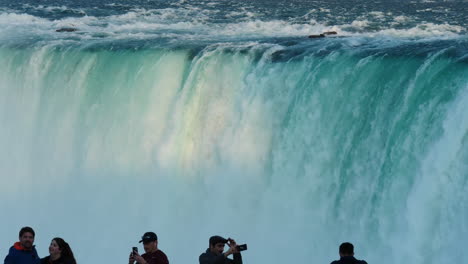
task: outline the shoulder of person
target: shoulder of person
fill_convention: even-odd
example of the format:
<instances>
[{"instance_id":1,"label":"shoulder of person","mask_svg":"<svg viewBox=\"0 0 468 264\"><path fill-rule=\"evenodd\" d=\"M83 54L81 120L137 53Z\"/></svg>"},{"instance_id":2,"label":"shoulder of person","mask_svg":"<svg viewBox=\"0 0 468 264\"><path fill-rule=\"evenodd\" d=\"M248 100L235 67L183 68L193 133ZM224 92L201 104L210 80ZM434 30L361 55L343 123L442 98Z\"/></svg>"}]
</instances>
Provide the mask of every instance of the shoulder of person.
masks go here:
<instances>
[{"instance_id":1,"label":"shoulder of person","mask_svg":"<svg viewBox=\"0 0 468 264\"><path fill-rule=\"evenodd\" d=\"M11 246L9 250L9 254L13 254L19 251L18 249L17 249L13 246Z\"/></svg>"},{"instance_id":2,"label":"shoulder of person","mask_svg":"<svg viewBox=\"0 0 468 264\"><path fill-rule=\"evenodd\" d=\"M210 259L215 256L210 254L211 253L204 252L200 254L199 258L200 262L201 260L205 261Z\"/></svg>"},{"instance_id":3,"label":"shoulder of person","mask_svg":"<svg viewBox=\"0 0 468 264\"><path fill-rule=\"evenodd\" d=\"M359 264L366 264L368 263L364 260L359 260Z\"/></svg>"},{"instance_id":4,"label":"shoulder of person","mask_svg":"<svg viewBox=\"0 0 468 264\"><path fill-rule=\"evenodd\" d=\"M336 260L334 261L333 261L329 264L340 264L341 263L340 260Z\"/></svg>"},{"instance_id":5,"label":"shoulder of person","mask_svg":"<svg viewBox=\"0 0 468 264\"><path fill-rule=\"evenodd\" d=\"M21 250L18 249L13 246L11 246L9 252L8 256L9 255L11 257L18 257L24 254L25 251ZM36 254L37 256L37 253Z\"/></svg>"},{"instance_id":6,"label":"shoulder of person","mask_svg":"<svg viewBox=\"0 0 468 264\"><path fill-rule=\"evenodd\" d=\"M162 254L161 257L162 255L163 260L165 263L169 263L169 260L167 256L164 252L160 250Z\"/></svg>"},{"instance_id":7,"label":"shoulder of person","mask_svg":"<svg viewBox=\"0 0 468 264\"><path fill-rule=\"evenodd\" d=\"M66 258L62 258L60 263L67 264L76 264L76 261L71 257L64 257Z\"/></svg>"},{"instance_id":8,"label":"shoulder of person","mask_svg":"<svg viewBox=\"0 0 468 264\"><path fill-rule=\"evenodd\" d=\"M166 254L161 250L159 250L155 252L156 257L162 260L163 261L168 263L168 258Z\"/></svg>"}]
</instances>

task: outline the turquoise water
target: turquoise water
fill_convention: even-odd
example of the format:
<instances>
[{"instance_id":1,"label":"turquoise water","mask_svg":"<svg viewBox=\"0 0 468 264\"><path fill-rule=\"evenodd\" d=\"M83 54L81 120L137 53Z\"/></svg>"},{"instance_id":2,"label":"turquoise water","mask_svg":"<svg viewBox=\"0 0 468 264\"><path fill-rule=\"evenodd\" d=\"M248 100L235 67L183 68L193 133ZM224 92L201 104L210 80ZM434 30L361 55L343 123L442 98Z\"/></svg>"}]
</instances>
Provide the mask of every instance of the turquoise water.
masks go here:
<instances>
[{"instance_id":1,"label":"turquoise water","mask_svg":"<svg viewBox=\"0 0 468 264\"><path fill-rule=\"evenodd\" d=\"M4 257L22 225L34 226L39 256L46 256L49 239L58 235L69 241L80 263L124 262L144 231L153 230L160 236L159 245L173 263L196 263L199 254L206 249L208 237L214 234L230 236L250 246L243 259L249 263L326 263L337 258L337 246L345 240L355 243L357 257L372 263L451 263L467 257L465 249L468 231L468 41L466 33L466 2L391 2L387 3L275 1L270 7L263 2L196 1L192 2L140 1L87 2L21 2L0 4L0 211L4 212L0 229L0 257ZM337 30L338 36L310 40L306 36L327 30ZM59 27L77 27L77 32L54 32Z\"/></svg>"}]
</instances>

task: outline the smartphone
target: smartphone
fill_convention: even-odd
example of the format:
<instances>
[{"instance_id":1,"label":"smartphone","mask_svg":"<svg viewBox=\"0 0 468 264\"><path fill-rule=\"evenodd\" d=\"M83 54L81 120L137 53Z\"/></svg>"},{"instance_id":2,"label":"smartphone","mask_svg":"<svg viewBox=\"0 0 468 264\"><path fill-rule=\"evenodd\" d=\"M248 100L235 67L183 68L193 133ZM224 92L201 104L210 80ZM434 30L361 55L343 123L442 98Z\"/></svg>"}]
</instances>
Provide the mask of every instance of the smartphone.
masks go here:
<instances>
[{"instance_id":1,"label":"smartphone","mask_svg":"<svg viewBox=\"0 0 468 264\"><path fill-rule=\"evenodd\" d=\"M247 250L247 244L243 244L241 245L237 245L236 248L238 251L242 251Z\"/></svg>"},{"instance_id":2,"label":"smartphone","mask_svg":"<svg viewBox=\"0 0 468 264\"><path fill-rule=\"evenodd\" d=\"M132 255L136 253L138 253L138 248L136 247L132 247Z\"/></svg>"}]
</instances>

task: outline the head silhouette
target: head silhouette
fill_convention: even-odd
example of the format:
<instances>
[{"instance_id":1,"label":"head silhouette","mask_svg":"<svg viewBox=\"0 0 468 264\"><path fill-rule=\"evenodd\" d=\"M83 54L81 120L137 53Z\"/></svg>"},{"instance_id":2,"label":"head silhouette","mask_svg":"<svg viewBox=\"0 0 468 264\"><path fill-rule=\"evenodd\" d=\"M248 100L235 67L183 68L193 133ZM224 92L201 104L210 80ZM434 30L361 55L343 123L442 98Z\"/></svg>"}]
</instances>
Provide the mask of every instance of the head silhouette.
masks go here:
<instances>
[{"instance_id":1,"label":"head silhouette","mask_svg":"<svg viewBox=\"0 0 468 264\"><path fill-rule=\"evenodd\" d=\"M339 248L339 253L341 257L346 256L353 256L354 254L354 248L353 244L352 244L348 242L345 242L341 244Z\"/></svg>"}]
</instances>

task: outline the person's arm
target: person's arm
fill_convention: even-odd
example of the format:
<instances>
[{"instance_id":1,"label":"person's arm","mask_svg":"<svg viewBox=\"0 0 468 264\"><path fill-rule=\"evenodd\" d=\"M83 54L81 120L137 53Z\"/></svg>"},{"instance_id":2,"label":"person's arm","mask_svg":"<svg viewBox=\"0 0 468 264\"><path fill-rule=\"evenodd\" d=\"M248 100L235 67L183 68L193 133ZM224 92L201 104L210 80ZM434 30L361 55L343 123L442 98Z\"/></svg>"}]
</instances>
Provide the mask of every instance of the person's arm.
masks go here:
<instances>
[{"instance_id":1,"label":"person's arm","mask_svg":"<svg viewBox=\"0 0 468 264\"><path fill-rule=\"evenodd\" d=\"M133 253L130 253L129 260L129 264L134 264L135 260L133 256Z\"/></svg>"},{"instance_id":2,"label":"person's arm","mask_svg":"<svg viewBox=\"0 0 468 264\"><path fill-rule=\"evenodd\" d=\"M137 264L148 264L148 263L142 256L135 252L133 255L134 256L131 256L129 260L130 262L133 257L133 260L137 262ZM132 264L134 263L130 263L128 264Z\"/></svg>"},{"instance_id":3,"label":"person's arm","mask_svg":"<svg viewBox=\"0 0 468 264\"><path fill-rule=\"evenodd\" d=\"M240 253L237 249L237 244L234 239L229 238L228 241L227 246L228 244L229 248L225 253L223 253L226 257L232 254L233 255L233 259L227 259L227 262L231 264L242 264L242 257Z\"/></svg>"},{"instance_id":4,"label":"person's arm","mask_svg":"<svg viewBox=\"0 0 468 264\"><path fill-rule=\"evenodd\" d=\"M135 255L134 257L137 263L138 264L148 264L148 263L143 257L139 255Z\"/></svg>"},{"instance_id":5,"label":"person's arm","mask_svg":"<svg viewBox=\"0 0 468 264\"><path fill-rule=\"evenodd\" d=\"M43 263L42 262L41 258L39 257L37 252L35 248L33 250L33 255L35 260L34 263L39 264Z\"/></svg>"},{"instance_id":6,"label":"person's arm","mask_svg":"<svg viewBox=\"0 0 468 264\"><path fill-rule=\"evenodd\" d=\"M242 263L242 258L241 253L234 253L233 256L233 263L236 264L242 264L243 262Z\"/></svg>"},{"instance_id":7,"label":"person's arm","mask_svg":"<svg viewBox=\"0 0 468 264\"><path fill-rule=\"evenodd\" d=\"M228 242L227 245L229 246L229 250L225 252L225 255L226 257L231 254L233 255L233 260L229 259L229 263L236 264L242 264L242 257L240 253L237 248L237 244L235 240L231 238L228 238Z\"/></svg>"}]
</instances>

